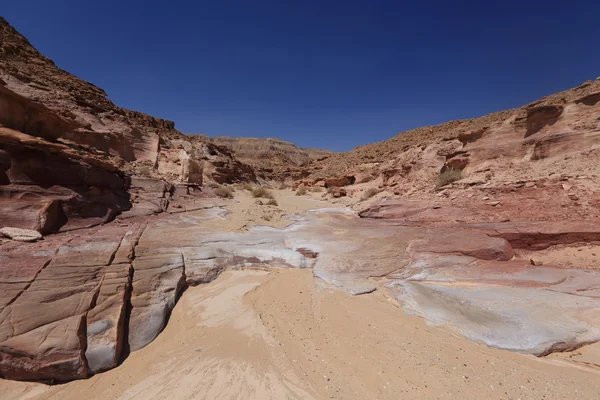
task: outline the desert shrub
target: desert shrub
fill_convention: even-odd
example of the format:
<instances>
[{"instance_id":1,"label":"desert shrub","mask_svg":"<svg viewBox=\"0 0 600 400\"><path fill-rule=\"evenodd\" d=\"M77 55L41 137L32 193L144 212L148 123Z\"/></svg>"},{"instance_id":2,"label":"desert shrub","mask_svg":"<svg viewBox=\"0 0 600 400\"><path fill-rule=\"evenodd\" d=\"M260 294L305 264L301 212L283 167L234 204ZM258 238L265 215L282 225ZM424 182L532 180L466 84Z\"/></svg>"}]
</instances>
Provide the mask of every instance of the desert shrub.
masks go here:
<instances>
[{"instance_id":1,"label":"desert shrub","mask_svg":"<svg viewBox=\"0 0 600 400\"><path fill-rule=\"evenodd\" d=\"M278 204L277 200L273 199L271 199L266 203L267 205L278 206Z\"/></svg>"},{"instance_id":2,"label":"desert shrub","mask_svg":"<svg viewBox=\"0 0 600 400\"><path fill-rule=\"evenodd\" d=\"M147 166L144 165L144 166L139 167L138 172L139 175L146 177L151 177L152 173L152 171L151 167Z\"/></svg>"},{"instance_id":3,"label":"desert shrub","mask_svg":"<svg viewBox=\"0 0 600 400\"><path fill-rule=\"evenodd\" d=\"M364 200L368 199L376 195L381 192L381 190L377 188L370 188L372 189L368 189L364 194L362 198Z\"/></svg>"},{"instance_id":4,"label":"desert shrub","mask_svg":"<svg viewBox=\"0 0 600 400\"><path fill-rule=\"evenodd\" d=\"M439 173L438 180L437 187L442 187L447 185L462 178L462 171L458 169L453 169L449 168Z\"/></svg>"},{"instance_id":5,"label":"desert shrub","mask_svg":"<svg viewBox=\"0 0 600 400\"><path fill-rule=\"evenodd\" d=\"M301 196L307 194L308 191L306 187L302 186L298 188L295 194L297 195L295 196Z\"/></svg>"},{"instance_id":6,"label":"desert shrub","mask_svg":"<svg viewBox=\"0 0 600 400\"><path fill-rule=\"evenodd\" d=\"M207 185L209 188L216 189L221 187L221 185L215 182L211 182Z\"/></svg>"},{"instance_id":7,"label":"desert shrub","mask_svg":"<svg viewBox=\"0 0 600 400\"><path fill-rule=\"evenodd\" d=\"M289 189L291 187L285 183L281 183L278 188L278 189L283 190Z\"/></svg>"},{"instance_id":8,"label":"desert shrub","mask_svg":"<svg viewBox=\"0 0 600 400\"><path fill-rule=\"evenodd\" d=\"M251 191L255 188L254 187L252 184L248 183L244 183L242 186L243 191L244 190Z\"/></svg>"},{"instance_id":9,"label":"desert shrub","mask_svg":"<svg viewBox=\"0 0 600 400\"><path fill-rule=\"evenodd\" d=\"M214 193L219 197L224 198L230 198L230 199L234 197L233 192L233 191L228 187L221 186L214 189Z\"/></svg>"},{"instance_id":10,"label":"desert shrub","mask_svg":"<svg viewBox=\"0 0 600 400\"><path fill-rule=\"evenodd\" d=\"M318 186L314 186L311 188L311 192L322 192L324 189L322 187Z\"/></svg>"},{"instance_id":11,"label":"desert shrub","mask_svg":"<svg viewBox=\"0 0 600 400\"><path fill-rule=\"evenodd\" d=\"M274 197L273 195L267 188L263 187L257 187L253 188L251 193L254 198L262 198L273 199Z\"/></svg>"}]
</instances>

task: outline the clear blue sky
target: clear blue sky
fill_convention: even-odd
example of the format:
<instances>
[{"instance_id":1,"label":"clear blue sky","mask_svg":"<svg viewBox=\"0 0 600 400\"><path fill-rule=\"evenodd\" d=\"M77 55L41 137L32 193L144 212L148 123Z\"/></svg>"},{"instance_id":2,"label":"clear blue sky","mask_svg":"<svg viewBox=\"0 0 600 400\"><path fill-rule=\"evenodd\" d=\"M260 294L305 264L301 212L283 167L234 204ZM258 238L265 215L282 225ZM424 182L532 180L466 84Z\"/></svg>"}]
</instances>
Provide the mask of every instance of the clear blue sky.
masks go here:
<instances>
[{"instance_id":1,"label":"clear blue sky","mask_svg":"<svg viewBox=\"0 0 600 400\"><path fill-rule=\"evenodd\" d=\"M105 89L112 100L119 105L175 121L181 132L236 136L279 137L305 147L317 147L343 151L361 144L387 139L404 130L454 119L476 117L497 110L515 107L549 94L600 76L600 1L376 1L295 1L279 0L143 1L21 0L1 2L0 13L57 65Z\"/></svg>"}]
</instances>

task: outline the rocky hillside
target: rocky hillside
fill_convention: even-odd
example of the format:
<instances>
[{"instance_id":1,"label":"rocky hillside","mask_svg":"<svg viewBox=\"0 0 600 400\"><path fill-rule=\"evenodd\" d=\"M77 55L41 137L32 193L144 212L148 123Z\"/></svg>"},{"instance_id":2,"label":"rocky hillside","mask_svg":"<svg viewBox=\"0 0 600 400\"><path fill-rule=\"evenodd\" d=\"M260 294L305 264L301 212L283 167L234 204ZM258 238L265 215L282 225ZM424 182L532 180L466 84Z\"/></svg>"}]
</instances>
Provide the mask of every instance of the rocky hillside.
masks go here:
<instances>
[{"instance_id":1,"label":"rocky hillside","mask_svg":"<svg viewBox=\"0 0 600 400\"><path fill-rule=\"evenodd\" d=\"M240 161L253 166L260 177L265 179L278 180L284 180L288 177L292 176L302 176L302 167L307 167L310 163L323 159L335 153L329 150L301 148L292 143L276 138L263 138L229 137L223 136L211 137L204 135L191 135L211 143L230 149Z\"/></svg>"},{"instance_id":2,"label":"rocky hillside","mask_svg":"<svg viewBox=\"0 0 600 400\"><path fill-rule=\"evenodd\" d=\"M227 148L186 136L176 130L173 122L118 107L109 100L103 90L57 67L53 62L38 51L4 19L0 18L0 226L13 226L38 230L47 233L66 226L77 227L107 221L135 206L139 196L132 194L136 184L132 186L130 176L138 176L197 188L206 180L221 183L257 180L252 167L237 160ZM169 202L155 199L153 209L164 207ZM166 192L160 190L158 195L161 200ZM161 185L141 185L154 188Z\"/></svg>"},{"instance_id":3,"label":"rocky hillside","mask_svg":"<svg viewBox=\"0 0 600 400\"><path fill-rule=\"evenodd\" d=\"M6 88L28 99L45 106L69 124L69 129L64 129L60 138L63 142L86 147L113 157L117 157L130 164L124 169L130 170L137 165L144 165L160 175L187 180L185 169L202 167L200 160L212 162L214 167L203 174L209 179L219 181L249 180L254 178L248 168L236 161L228 150L200 141L191 140L176 130L174 122L119 107L111 102L103 90L57 67L54 62L40 53L4 19L0 16L0 76ZM11 127L10 121L2 121L2 126Z\"/></svg>"},{"instance_id":4,"label":"rocky hillside","mask_svg":"<svg viewBox=\"0 0 600 400\"><path fill-rule=\"evenodd\" d=\"M475 185L517 181L521 180L558 179L563 175L591 175L600 176L599 164L588 162L600 156L600 78L594 81L588 81L575 88L544 97L520 108L494 113L475 119L452 121L441 125L424 127L405 132L383 142L361 146L349 152L334 154L314 164L309 170L309 178L301 181L309 185L328 179L343 184L354 184L367 183L397 193L417 192L436 190L440 174L449 169L461 171L459 183Z\"/></svg>"}]
</instances>

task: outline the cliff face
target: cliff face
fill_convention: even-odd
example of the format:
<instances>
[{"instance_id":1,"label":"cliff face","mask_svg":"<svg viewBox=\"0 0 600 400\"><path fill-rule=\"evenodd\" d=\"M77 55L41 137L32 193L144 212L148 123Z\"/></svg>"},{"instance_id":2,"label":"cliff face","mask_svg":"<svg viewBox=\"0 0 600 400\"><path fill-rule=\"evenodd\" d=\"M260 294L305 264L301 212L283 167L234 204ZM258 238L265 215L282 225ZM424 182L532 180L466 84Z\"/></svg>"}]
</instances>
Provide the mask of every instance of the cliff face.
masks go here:
<instances>
[{"instance_id":1,"label":"cliff face","mask_svg":"<svg viewBox=\"0 0 600 400\"><path fill-rule=\"evenodd\" d=\"M45 106L59 116L68 124L54 139L73 145L87 147L92 151L119 158L132 165L125 166L125 170L131 170L138 164L150 167L157 170L169 170L170 174L178 175L179 180L185 181L184 170L190 169L183 164L195 161L211 162L218 158L217 163L220 171L215 177L207 175L208 179L221 179L225 174L228 180L244 180L253 179L252 173L236 177L236 171L249 170L238 163L230 152L217 146L193 146L199 142L193 142L176 130L174 122L158 118L139 112L125 109L117 106L110 101L103 90L57 67L54 62L39 52L5 20L0 17L0 77L5 88L34 102ZM186 154L176 160L169 159L174 152L179 156L179 150L183 150ZM160 166L173 162L181 166L175 173L172 166ZM190 145L182 145L183 141Z\"/></svg>"},{"instance_id":2,"label":"cliff face","mask_svg":"<svg viewBox=\"0 0 600 400\"><path fill-rule=\"evenodd\" d=\"M473 186L486 184L491 185L522 180L557 179L563 175L600 175L598 163L589 161L600 156L600 79L586 82L578 87L548 96L520 108L498 112L474 119L453 121L435 126L423 127L402 133L386 141L361 146L349 152L334 154L310 166L308 183L334 178L345 178L348 183L368 183L398 194L412 192L435 191L440 174L449 169L462 170L462 179L458 182Z\"/></svg>"},{"instance_id":3,"label":"cliff face","mask_svg":"<svg viewBox=\"0 0 600 400\"><path fill-rule=\"evenodd\" d=\"M290 177L302 177L306 168L310 163L334 154L334 152L327 150L301 148L289 142L275 138L228 137L224 136L211 137L204 135L190 135L208 143L212 143L229 149L235 153L236 157L245 163L253 166L258 176L264 179L277 180L282 181Z\"/></svg>"},{"instance_id":4,"label":"cliff face","mask_svg":"<svg viewBox=\"0 0 600 400\"><path fill-rule=\"evenodd\" d=\"M132 207L129 191L131 174L181 184L201 186L204 180L226 183L256 180L253 169L237 160L228 149L188 137L177 131L173 122L116 106L107 97L103 90L57 67L53 62L38 51L4 19L0 17L0 157L0 226L14 226L49 232L60 229L104 222ZM15 212L21 210L24 216L17 218Z\"/></svg>"}]
</instances>

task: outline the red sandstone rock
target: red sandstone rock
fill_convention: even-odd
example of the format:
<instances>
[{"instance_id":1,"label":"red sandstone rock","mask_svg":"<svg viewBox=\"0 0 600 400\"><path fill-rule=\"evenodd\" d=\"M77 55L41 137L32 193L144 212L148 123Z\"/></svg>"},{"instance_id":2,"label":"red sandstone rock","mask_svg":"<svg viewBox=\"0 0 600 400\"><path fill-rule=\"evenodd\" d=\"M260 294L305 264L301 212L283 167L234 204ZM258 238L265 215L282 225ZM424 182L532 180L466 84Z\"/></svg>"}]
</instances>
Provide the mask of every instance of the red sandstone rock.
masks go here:
<instances>
[{"instance_id":1,"label":"red sandstone rock","mask_svg":"<svg viewBox=\"0 0 600 400\"><path fill-rule=\"evenodd\" d=\"M332 196L335 198L346 196L346 190L342 188L337 187L335 188L334 188L332 192Z\"/></svg>"}]
</instances>

